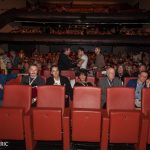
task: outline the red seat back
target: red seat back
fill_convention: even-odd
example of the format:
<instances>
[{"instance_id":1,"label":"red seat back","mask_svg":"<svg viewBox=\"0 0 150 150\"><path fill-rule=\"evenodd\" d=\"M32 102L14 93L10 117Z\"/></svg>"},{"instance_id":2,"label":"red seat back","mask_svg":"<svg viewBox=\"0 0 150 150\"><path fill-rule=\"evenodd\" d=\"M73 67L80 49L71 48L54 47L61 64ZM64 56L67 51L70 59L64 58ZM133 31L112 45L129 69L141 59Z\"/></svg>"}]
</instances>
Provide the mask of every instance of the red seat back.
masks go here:
<instances>
[{"instance_id":1,"label":"red seat back","mask_svg":"<svg viewBox=\"0 0 150 150\"><path fill-rule=\"evenodd\" d=\"M135 107L135 90L133 88L119 87L114 87L110 88L107 88L107 110L109 113L109 110L133 110Z\"/></svg>"},{"instance_id":2,"label":"red seat back","mask_svg":"<svg viewBox=\"0 0 150 150\"><path fill-rule=\"evenodd\" d=\"M83 108L100 109L101 107L101 89L97 87L74 87L73 102L73 108Z\"/></svg>"},{"instance_id":3,"label":"red seat back","mask_svg":"<svg viewBox=\"0 0 150 150\"><path fill-rule=\"evenodd\" d=\"M139 134L139 130L141 119L140 112L136 110L135 109L135 91L133 88L119 87L113 87L107 89L107 110L109 114L110 118L110 138L109 138L111 143L136 143L138 142Z\"/></svg>"},{"instance_id":4,"label":"red seat back","mask_svg":"<svg viewBox=\"0 0 150 150\"><path fill-rule=\"evenodd\" d=\"M22 75L19 75L16 79L12 79L6 82L6 85L19 85L21 83Z\"/></svg>"},{"instance_id":5,"label":"red seat back","mask_svg":"<svg viewBox=\"0 0 150 150\"><path fill-rule=\"evenodd\" d=\"M4 95L3 106L8 107L20 107L24 108L25 112L27 112L30 108L31 104L31 100L32 90L31 86L25 85L5 85L4 88Z\"/></svg>"},{"instance_id":6,"label":"red seat back","mask_svg":"<svg viewBox=\"0 0 150 150\"><path fill-rule=\"evenodd\" d=\"M37 87L37 107L46 107L57 108L61 108L63 113L64 110L65 102L65 100L64 102L65 96L65 87L63 86L41 86Z\"/></svg>"},{"instance_id":7,"label":"red seat back","mask_svg":"<svg viewBox=\"0 0 150 150\"><path fill-rule=\"evenodd\" d=\"M124 86L126 87L129 81L129 80L136 79L138 78L136 77L125 77L124 80Z\"/></svg>"},{"instance_id":8,"label":"red seat back","mask_svg":"<svg viewBox=\"0 0 150 150\"><path fill-rule=\"evenodd\" d=\"M150 110L150 88L146 88L142 89L142 111L145 115L149 115L148 114Z\"/></svg>"},{"instance_id":9,"label":"red seat back","mask_svg":"<svg viewBox=\"0 0 150 150\"><path fill-rule=\"evenodd\" d=\"M61 75L69 78L70 79L75 79L75 72L72 70L62 70L61 73Z\"/></svg>"}]
</instances>

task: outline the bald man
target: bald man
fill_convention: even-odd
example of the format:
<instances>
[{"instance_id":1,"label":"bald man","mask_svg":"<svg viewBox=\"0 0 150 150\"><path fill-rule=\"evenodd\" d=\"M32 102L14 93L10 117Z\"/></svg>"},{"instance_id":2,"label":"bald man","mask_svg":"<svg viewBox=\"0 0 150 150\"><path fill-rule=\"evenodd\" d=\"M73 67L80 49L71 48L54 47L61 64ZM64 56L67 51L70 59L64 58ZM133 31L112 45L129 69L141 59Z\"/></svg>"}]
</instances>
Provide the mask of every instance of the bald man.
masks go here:
<instances>
[{"instance_id":1,"label":"bald man","mask_svg":"<svg viewBox=\"0 0 150 150\"><path fill-rule=\"evenodd\" d=\"M102 89L102 98L101 96L102 100L102 107L104 108L106 105L106 92L107 88L112 87L121 87L122 85L122 83L120 79L115 77L115 72L114 68L108 68L106 71L107 77L103 77L105 78L99 80L98 86Z\"/></svg>"}]
</instances>

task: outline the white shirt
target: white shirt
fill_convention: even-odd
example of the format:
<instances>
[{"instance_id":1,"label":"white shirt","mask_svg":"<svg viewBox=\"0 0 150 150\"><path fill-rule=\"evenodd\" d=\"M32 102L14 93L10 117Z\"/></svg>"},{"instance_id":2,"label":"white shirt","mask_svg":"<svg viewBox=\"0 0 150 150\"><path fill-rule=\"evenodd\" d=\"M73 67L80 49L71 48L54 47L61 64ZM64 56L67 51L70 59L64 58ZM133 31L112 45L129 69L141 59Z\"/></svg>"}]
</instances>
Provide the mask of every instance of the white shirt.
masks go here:
<instances>
[{"instance_id":1,"label":"white shirt","mask_svg":"<svg viewBox=\"0 0 150 150\"><path fill-rule=\"evenodd\" d=\"M83 68L83 69L87 69L88 58L87 55L83 55L81 58L84 62L81 64L80 69Z\"/></svg>"},{"instance_id":2,"label":"white shirt","mask_svg":"<svg viewBox=\"0 0 150 150\"><path fill-rule=\"evenodd\" d=\"M59 80L56 80L54 77L54 85L61 85L60 81L60 77Z\"/></svg>"}]
</instances>

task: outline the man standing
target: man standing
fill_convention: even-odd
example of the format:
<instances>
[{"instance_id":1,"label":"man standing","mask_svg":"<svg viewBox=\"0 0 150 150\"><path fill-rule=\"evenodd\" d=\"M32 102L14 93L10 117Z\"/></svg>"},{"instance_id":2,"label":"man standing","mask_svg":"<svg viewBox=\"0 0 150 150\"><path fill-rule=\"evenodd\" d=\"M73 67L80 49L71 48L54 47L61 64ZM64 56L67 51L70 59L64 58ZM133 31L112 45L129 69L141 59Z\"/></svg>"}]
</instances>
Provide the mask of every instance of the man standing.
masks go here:
<instances>
[{"instance_id":1,"label":"man standing","mask_svg":"<svg viewBox=\"0 0 150 150\"><path fill-rule=\"evenodd\" d=\"M101 71L105 66L105 62L104 57L101 53L101 49L98 47L96 47L95 50L96 57L95 64L93 68L94 69L100 70Z\"/></svg>"},{"instance_id":2,"label":"man standing","mask_svg":"<svg viewBox=\"0 0 150 150\"><path fill-rule=\"evenodd\" d=\"M115 69L110 67L110 69L109 67L106 71L107 77L104 78L99 80L99 85L98 83L99 86L102 90L102 98L101 96L102 100L102 105L105 109L106 101L107 88L112 87L121 87L122 85L122 84L121 80L115 77Z\"/></svg>"},{"instance_id":3,"label":"man standing","mask_svg":"<svg viewBox=\"0 0 150 150\"><path fill-rule=\"evenodd\" d=\"M80 60L79 61L77 66L81 68L79 69L87 69L88 59L87 55L85 55L85 53L84 48L78 48L78 56Z\"/></svg>"},{"instance_id":4,"label":"man standing","mask_svg":"<svg viewBox=\"0 0 150 150\"><path fill-rule=\"evenodd\" d=\"M62 51L64 52L60 55L58 62L59 71L60 70L67 70L75 67L76 65L72 63L71 58L70 60L69 56L71 52L71 49L70 48L66 48Z\"/></svg>"}]
</instances>

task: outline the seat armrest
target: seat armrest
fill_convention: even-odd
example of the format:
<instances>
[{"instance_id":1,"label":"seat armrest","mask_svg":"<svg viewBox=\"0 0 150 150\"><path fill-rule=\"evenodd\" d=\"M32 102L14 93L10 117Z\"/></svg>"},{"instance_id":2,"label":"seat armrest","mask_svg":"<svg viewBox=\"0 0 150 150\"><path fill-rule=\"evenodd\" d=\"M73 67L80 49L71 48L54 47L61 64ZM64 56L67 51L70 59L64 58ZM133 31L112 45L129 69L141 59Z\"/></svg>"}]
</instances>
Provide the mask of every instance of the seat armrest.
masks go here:
<instances>
[{"instance_id":1,"label":"seat armrest","mask_svg":"<svg viewBox=\"0 0 150 150\"><path fill-rule=\"evenodd\" d=\"M65 108L64 111L63 117L70 117L70 108Z\"/></svg>"},{"instance_id":2,"label":"seat armrest","mask_svg":"<svg viewBox=\"0 0 150 150\"><path fill-rule=\"evenodd\" d=\"M63 138L64 144L63 145L63 149L68 150L70 150L70 108L66 108L64 109L63 120Z\"/></svg>"}]
</instances>

